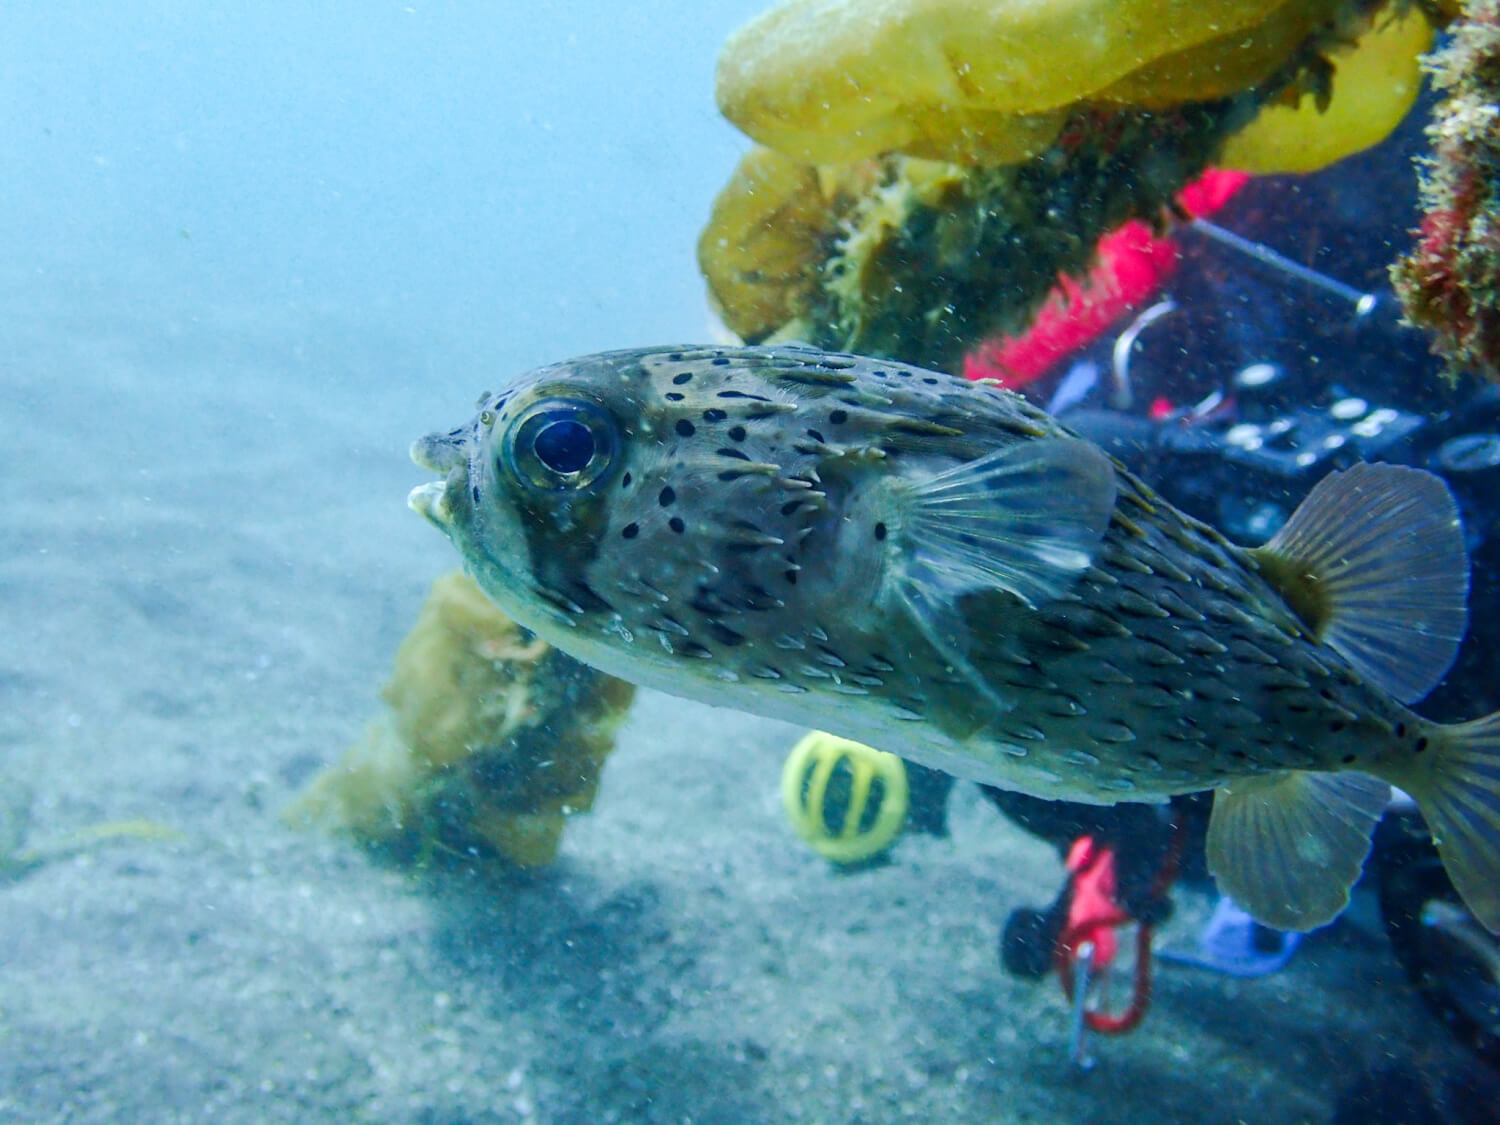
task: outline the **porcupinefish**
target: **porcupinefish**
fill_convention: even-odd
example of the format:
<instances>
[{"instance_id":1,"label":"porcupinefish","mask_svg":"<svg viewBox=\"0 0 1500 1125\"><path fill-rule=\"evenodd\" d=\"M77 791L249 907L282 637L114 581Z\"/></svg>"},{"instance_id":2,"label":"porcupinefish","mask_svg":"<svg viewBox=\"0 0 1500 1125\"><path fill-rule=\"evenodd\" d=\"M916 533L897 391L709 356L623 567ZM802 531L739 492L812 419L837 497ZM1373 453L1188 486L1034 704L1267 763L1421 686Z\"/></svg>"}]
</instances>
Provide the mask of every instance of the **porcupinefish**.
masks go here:
<instances>
[{"instance_id":1,"label":"porcupinefish","mask_svg":"<svg viewBox=\"0 0 1500 1125\"><path fill-rule=\"evenodd\" d=\"M1049 798L1105 803L1216 789L1207 854L1221 887L1262 922L1285 929L1315 928L1342 910L1394 784L1420 803L1453 883L1485 926L1500 932L1500 712L1465 724L1439 725L1408 710L1446 674L1466 628L1468 563L1455 503L1439 477L1407 467L1365 463L1327 476L1269 543L1246 550L1174 508L1106 455L1012 393L901 364L796 347L619 350L541 368L482 398L472 422L416 442L413 458L447 479L416 488L409 502L448 536L496 605L547 642L615 676L693 699L822 728L964 777Z\"/></svg>"}]
</instances>

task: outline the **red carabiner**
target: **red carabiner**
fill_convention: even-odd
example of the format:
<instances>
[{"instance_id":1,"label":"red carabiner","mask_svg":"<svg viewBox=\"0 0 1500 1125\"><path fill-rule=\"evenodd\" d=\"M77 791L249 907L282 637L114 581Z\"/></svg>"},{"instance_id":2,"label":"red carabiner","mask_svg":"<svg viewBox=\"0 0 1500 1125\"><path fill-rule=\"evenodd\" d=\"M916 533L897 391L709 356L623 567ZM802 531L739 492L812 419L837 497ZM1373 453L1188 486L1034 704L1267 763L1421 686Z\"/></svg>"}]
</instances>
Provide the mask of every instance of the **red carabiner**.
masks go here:
<instances>
[{"instance_id":1,"label":"red carabiner","mask_svg":"<svg viewBox=\"0 0 1500 1125\"><path fill-rule=\"evenodd\" d=\"M1092 837L1082 837L1072 844L1066 863L1073 875L1067 923L1057 941L1055 964L1065 996L1072 1003L1075 989L1075 963L1080 949L1086 944L1093 944L1093 968L1100 971L1113 960L1118 950L1118 929L1134 920L1116 901L1115 855L1112 848L1099 845ZM1143 1019L1150 1004L1153 924L1143 921L1137 925L1133 990L1129 1005L1118 1015L1097 1010L1083 1012L1084 1025L1091 1031L1114 1035L1134 1029ZM1174 822L1166 856L1152 883L1152 899L1164 897L1176 875L1181 846L1181 828Z\"/></svg>"}]
</instances>

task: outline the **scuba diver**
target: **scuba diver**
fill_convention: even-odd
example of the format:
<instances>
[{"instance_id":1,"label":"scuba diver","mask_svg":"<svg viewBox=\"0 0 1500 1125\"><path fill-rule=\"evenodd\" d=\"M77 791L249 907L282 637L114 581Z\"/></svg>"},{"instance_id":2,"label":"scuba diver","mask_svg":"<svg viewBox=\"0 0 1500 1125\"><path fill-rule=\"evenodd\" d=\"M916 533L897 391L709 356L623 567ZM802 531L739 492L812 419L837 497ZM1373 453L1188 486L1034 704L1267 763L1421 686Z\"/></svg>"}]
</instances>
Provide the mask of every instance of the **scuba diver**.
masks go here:
<instances>
[{"instance_id":1,"label":"scuba diver","mask_svg":"<svg viewBox=\"0 0 1500 1125\"><path fill-rule=\"evenodd\" d=\"M1136 307L1111 325L1088 323L1093 342L1033 364L1024 353L1046 331L1045 353L1069 328L1053 323L1033 338L983 345L970 359L966 373L1011 385L1119 459L1176 505L1248 545L1272 536L1320 477L1361 460L1421 466L1445 478L1459 503L1473 563L1468 638L1447 678L1422 706L1436 718L1485 713L1500 706L1500 690L1491 673L1500 631L1500 388L1471 377L1445 378L1421 334L1403 324L1385 271L1416 217L1414 175L1390 150L1419 151L1421 114L1415 114L1386 144L1317 175L1218 182L1209 202L1186 203L1166 267L1159 240L1136 238L1134 264L1102 253L1102 266L1155 274L1163 288L1133 291ZM1193 795L1162 805L1123 804L1110 807L1061 803L985 788L1000 813L1058 849L1068 873L1051 904L1015 908L1001 929L1000 958L1011 974L1038 979L1056 971L1075 1003L1074 1057L1085 1063L1084 1031L1126 1031L1143 1017L1150 989L1151 932L1171 914L1170 889L1178 877L1208 884L1202 850L1209 803ZM1413 806L1396 792L1366 867L1395 953L1428 1006L1487 1063L1500 1067L1500 945L1468 913L1453 890ZM912 763L864 762L857 744L814 742L788 766L782 794L805 840L842 835L843 865L880 862L899 836L895 807L906 830L946 834L945 804L955 779ZM1299 936L1261 927L1226 899L1219 901L1194 950L1173 958L1238 976L1274 972L1294 954ZM1086 1010L1087 976L1108 966L1129 926L1136 927L1135 992L1127 1009L1113 1014Z\"/></svg>"}]
</instances>

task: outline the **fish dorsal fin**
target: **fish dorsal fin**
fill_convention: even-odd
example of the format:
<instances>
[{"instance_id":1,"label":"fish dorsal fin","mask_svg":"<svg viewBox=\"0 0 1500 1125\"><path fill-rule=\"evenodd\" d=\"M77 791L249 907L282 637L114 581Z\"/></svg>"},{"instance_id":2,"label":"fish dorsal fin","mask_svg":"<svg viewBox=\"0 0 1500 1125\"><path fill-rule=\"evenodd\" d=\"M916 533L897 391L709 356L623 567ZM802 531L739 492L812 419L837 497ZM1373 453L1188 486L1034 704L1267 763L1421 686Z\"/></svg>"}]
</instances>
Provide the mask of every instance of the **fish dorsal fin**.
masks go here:
<instances>
[{"instance_id":1,"label":"fish dorsal fin","mask_svg":"<svg viewBox=\"0 0 1500 1125\"><path fill-rule=\"evenodd\" d=\"M1261 923L1283 930L1306 931L1327 923L1342 911L1370 850L1373 831L1390 798L1390 784L1358 773L1318 773L1295 771L1237 780L1216 792L1206 844L1208 864L1220 888Z\"/></svg>"},{"instance_id":2,"label":"fish dorsal fin","mask_svg":"<svg viewBox=\"0 0 1500 1125\"><path fill-rule=\"evenodd\" d=\"M1341 654L1359 673L1405 703L1421 699L1442 679L1453 661L1466 628L1469 567L1457 506L1443 480L1425 471L1386 464L1363 464L1323 477L1272 540L1252 552L1266 577L1278 588L1290 607L1321 640Z\"/></svg>"},{"instance_id":3,"label":"fish dorsal fin","mask_svg":"<svg viewBox=\"0 0 1500 1125\"><path fill-rule=\"evenodd\" d=\"M956 603L965 593L1003 589L1030 607L1060 597L1094 560L1114 509L1116 487L1112 463L1099 449L1082 439L1048 438L1016 444L954 467L924 481L902 485L896 498L902 549L896 594L928 642L1000 713L1014 705L997 693L969 660L970 634Z\"/></svg>"}]
</instances>

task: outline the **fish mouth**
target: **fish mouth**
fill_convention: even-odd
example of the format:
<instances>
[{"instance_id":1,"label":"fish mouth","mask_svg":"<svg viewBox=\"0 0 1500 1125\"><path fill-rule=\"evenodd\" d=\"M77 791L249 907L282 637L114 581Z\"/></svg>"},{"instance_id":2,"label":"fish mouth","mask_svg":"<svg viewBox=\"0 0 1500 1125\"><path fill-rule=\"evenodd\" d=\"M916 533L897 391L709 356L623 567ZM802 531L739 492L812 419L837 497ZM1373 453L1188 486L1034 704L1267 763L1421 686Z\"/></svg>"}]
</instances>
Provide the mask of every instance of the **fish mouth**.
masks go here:
<instances>
[{"instance_id":1,"label":"fish mouth","mask_svg":"<svg viewBox=\"0 0 1500 1125\"><path fill-rule=\"evenodd\" d=\"M455 513L452 500L454 477L465 475L468 461L467 430L459 429L445 433L430 434L414 442L410 449L410 457L417 465L446 479L417 486L409 493L407 502L409 507L451 538L455 525Z\"/></svg>"},{"instance_id":2,"label":"fish mouth","mask_svg":"<svg viewBox=\"0 0 1500 1125\"><path fill-rule=\"evenodd\" d=\"M453 513L452 506L448 498L447 482L433 481L413 488L407 498L408 507L431 523L446 535L450 535L453 527Z\"/></svg>"}]
</instances>

